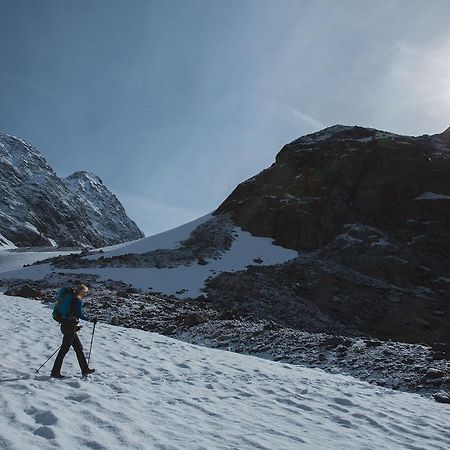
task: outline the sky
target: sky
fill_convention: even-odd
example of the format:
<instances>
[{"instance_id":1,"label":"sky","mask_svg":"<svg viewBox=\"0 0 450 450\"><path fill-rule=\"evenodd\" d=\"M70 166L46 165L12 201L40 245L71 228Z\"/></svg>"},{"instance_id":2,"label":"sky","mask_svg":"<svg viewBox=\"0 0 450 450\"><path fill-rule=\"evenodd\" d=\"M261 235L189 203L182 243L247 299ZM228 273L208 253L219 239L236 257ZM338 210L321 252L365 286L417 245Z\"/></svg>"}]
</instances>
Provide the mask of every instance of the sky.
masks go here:
<instances>
[{"instance_id":1,"label":"sky","mask_svg":"<svg viewBox=\"0 0 450 450\"><path fill-rule=\"evenodd\" d=\"M367 126L408 135L435 134L450 127L450 0L313 0L75 0L0 0L0 131L28 140L42 153L59 176L67 176L80 169L94 172L112 190L147 236L195 219L217 208L238 184L270 165L283 145L298 137L335 124Z\"/></svg>"}]
</instances>

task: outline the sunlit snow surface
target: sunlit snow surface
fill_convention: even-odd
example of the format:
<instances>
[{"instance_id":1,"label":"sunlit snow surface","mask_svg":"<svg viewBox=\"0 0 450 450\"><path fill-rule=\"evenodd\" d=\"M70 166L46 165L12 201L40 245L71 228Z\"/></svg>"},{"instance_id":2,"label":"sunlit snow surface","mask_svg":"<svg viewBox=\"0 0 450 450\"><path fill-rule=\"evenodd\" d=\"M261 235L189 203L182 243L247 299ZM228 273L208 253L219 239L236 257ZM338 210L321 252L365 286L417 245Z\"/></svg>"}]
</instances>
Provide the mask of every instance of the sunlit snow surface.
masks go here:
<instances>
[{"instance_id":1,"label":"sunlit snow surface","mask_svg":"<svg viewBox=\"0 0 450 450\"><path fill-rule=\"evenodd\" d=\"M87 259L96 259L102 256L111 257L130 253L135 254L140 254L159 249L173 249L181 241L188 238L191 232L198 226L212 218L212 214L211 213L197 219L170 230L145 238L108 247L101 248L105 253L91 256Z\"/></svg>"},{"instance_id":2,"label":"sunlit snow surface","mask_svg":"<svg viewBox=\"0 0 450 450\"><path fill-rule=\"evenodd\" d=\"M48 376L53 360L37 374L33 373L60 343L61 336L57 325L51 319L51 309L31 300L0 295L0 428L0 448L11 450L38 449L178 449L182 450L197 449L403 449L407 448L450 449L449 407L413 394L402 393L373 386L345 376L327 374L322 371L268 361L254 357L200 347L144 331L97 324L91 361L97 373L87 379L80 378L74 351L69 351L62 370L70 378L56 381ZM90 346L91 324L86 324L79 335L86 349Z\"/></svg>"},{"instance_id":3,"label":"sunlit snow surface","mask_svg":"<svg viewBox=\"0 0 450 450\"><path fill-rule=\"evenodd\" d=\"M147 289L168 294L174 294L183 290L179 297L195 297L202 294L202 289L208 277L213 276L221 272L231 272L245 269L247 265L255 265L254 259L262 260L261 265L270 265L284 262L296 257L298 252L271 244L272 240L268 238L255 237L237 227L234 232L235 238L229 250L224 252L220 259L208 259L208 264L200 265L194 262L189 266L182 265L172 268L146 268L114 267L79 269L55 269L59 272L70 272L92 274L98 275L103 280L111 279L125 282L139 288ZM207 215L197 220L167 232L126 244L122 244L104 249L104 253L100 255L92 255L91 259L101 256L109 257L129 253L134 253L138 254L161 248L171 249L176 247L180 241L188 238L193 229L211 217ZM47 264L2 274L0 278L21 278L38 279L43 277L54 269Z\"/></svg>"},{"instance_id":4,"label":"sunlit snow surface","mask_svg":"<svg viewBox=\"0 0 450 450\"><path fill-rule=\"evenodd\" d=\"M26 264L30 264L34 263L34 262L61 255L67 255L71 253L79 253L79 251L72 252L66 251L22 251L18 249L12 250L8 250L0 249L0 273L10 271L16 270L22 268Z\"/></svg>"}]
</instances>

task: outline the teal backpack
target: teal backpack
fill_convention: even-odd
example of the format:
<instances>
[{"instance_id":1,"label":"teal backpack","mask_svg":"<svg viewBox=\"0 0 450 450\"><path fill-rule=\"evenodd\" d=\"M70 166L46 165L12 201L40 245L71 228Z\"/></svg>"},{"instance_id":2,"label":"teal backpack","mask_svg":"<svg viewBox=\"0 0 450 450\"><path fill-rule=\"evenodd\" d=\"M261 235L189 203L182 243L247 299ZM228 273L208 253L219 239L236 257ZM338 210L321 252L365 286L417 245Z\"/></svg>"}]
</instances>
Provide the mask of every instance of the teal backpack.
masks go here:
<instances>
[{"instance_id":1,"label":"teal backpack","mask_svg":"<svg viewBox=\"0 0 450 450\"><path fill-rule=\"evenodd\" d=\"M64 318L61 306L62 306L64 301L74 297L74 290L70 287L64 287L58 292L52 314L52 318L60 324ZM72 309L67 307L63 309Z\"/></svg>"}]
</instances>

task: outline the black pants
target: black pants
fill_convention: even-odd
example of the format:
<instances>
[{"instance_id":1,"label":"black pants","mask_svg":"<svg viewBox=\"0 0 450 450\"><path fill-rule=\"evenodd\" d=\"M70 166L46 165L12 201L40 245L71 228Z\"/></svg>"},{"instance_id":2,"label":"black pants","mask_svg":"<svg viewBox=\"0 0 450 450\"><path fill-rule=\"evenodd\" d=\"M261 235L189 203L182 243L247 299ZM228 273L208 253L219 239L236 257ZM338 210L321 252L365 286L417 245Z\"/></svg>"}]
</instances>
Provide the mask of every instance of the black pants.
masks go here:
<instances>
[{"instance_id":1,"label":"black pants","mask_svg":"<svg viewBox=\"0 0 450 450\"><path fill-rule=\"evenodd\" d=\"M88 366L83 352L83 348L75 329L76 324L72 322L65 321L61 323L61 331L63 335L63 339L61 347L59 351L52 370L52 374L54 373L59 374L63 363L63 360L70 348L72 346L75 351L81 371L84 373Z\"/></svg>"}]
</instances>

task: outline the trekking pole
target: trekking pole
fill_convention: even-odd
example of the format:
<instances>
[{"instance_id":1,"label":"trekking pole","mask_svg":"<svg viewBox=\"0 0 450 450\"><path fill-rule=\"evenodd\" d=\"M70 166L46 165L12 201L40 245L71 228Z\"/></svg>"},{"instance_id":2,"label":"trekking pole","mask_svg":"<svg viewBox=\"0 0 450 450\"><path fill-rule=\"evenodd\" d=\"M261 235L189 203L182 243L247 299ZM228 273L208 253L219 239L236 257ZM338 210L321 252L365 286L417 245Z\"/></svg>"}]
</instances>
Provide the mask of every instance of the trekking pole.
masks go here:
<instances>
[{"instance_id":1,"label":"trekking pole","mask_svg":"<svg viewBox=\"0 0 450 450\"><path fill-rule=\"evenodd\" d=\"M62 346L58 347L52 355L37 369L36 368L35 373L39 373L39 371L53 356L58 352L61 347Z\"/></svg>"},{"instance_id":2,"label":"trekking pole","mask_svg":"<svg viewBox=\"0 0 450 450\"><path fill-rule=\"evenodd\" d=\"M90 355L91 357L91 352L93 341L94 335L96 324L95 322L94 325L91 338L90 347L89 352L88 359L87 363L89 367Z\"/></svg>"}]
</instances>

